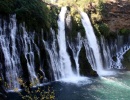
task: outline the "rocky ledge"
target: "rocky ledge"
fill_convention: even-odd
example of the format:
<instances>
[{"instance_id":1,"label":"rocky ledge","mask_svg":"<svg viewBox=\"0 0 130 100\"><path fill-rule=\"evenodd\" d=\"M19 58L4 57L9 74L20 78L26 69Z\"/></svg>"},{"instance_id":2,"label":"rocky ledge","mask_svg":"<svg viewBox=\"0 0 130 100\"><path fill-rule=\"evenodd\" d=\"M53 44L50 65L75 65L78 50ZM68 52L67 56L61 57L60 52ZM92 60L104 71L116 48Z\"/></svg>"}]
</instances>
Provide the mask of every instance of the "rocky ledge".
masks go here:
<instances>
[{"instance_id":1,"label":"rocky ledge","mask_svg":"<svg viewBox=\"0 0 130 100\"><path fill-rule=\"evenodd\" d=\"M102 21L107 24L111 32L117 32L122 29L130 29L130 1L128 0L109 0L103 5L104 9L102 13L103 17L102 16Z\"/></svg>"}]
</instances>

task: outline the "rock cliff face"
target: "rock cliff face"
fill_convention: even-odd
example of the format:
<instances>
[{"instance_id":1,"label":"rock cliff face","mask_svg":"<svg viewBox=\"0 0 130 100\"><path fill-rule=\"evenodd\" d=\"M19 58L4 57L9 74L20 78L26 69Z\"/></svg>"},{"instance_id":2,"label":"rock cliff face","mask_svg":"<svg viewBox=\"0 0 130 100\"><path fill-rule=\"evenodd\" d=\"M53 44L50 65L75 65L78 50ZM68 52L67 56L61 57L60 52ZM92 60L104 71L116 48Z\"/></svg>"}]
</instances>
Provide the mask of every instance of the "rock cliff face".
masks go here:
<instances>
[{"instance_id":1,"label":"rock cliff face","mask_svg":"<svg viewBox=\"0 0 130 100\"><path fill-rule=\"evenodd\" d=\"M117 32L121 29L130 29L130 1L126 0L109 0L104 4L103 8L104 6L103 15L103 19L102 17L103 22L107 24L110 29L110 31L115 32Z\"/></svg>"}]
</instances>

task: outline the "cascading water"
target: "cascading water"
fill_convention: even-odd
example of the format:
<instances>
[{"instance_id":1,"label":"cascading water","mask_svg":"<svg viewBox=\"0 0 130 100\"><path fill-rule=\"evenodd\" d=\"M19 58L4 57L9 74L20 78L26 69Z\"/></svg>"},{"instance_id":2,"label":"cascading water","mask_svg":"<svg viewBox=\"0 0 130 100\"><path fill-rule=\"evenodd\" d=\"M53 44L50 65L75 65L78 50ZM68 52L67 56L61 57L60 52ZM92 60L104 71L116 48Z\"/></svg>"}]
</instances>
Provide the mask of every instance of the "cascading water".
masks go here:
<instances>
[{"instance_id":1,"label":"cascading water","mask_svg":"<svg viewBox=\"0 0 130 100\"><path fill-rule=\"evenodd\" d=\"M115 46L116 54L111 56L115 56L116 57L116 61L114 61L116 62L112 61L112 67L115 68L120 69L124 68L122 64L123 56L130 48L130 46L129 42L130 44L129 37L128 35L128 40L125 44L124 40L125 40L123 36L117 36L116 42L113 44L117 45ZM111 50L111 52L112 52L112 51Z\"/></svg>"},{"instance_id":2,"label":"cascading water","mask_svg":"<svg viewBox=\"0 0 130 100\"><path fill-rule=\"evenodd\" d=\"M57 43L55 34L54 30L51 29L52 37L52 42L51 46L49 42L43 40L44 46L45 44L46 51L47 51L49 55L51 68L53 69L54 77L55 80L57 80L61 78L61 74L62 74L61 68L59 60L59 53L58 55L59 52L57 50Z\"/></svg>"},{"instance_id":3,"label":"cascading water","mask_svg":"<svg viewBox=\"0 0 130 100\"><path fill-rule=\"evenodd\" d=\"M21 68L20 60L19 57L18 52L16 46L15 39L16 41L16 32L17 28L16 23L16 15L12 15L10 18L10 20L9 27L6 21L4 19L3 21L4 25L3 26L3 30L1 26L0 28L0 47L2 50L4 56L5 62L4 60L5 66L4 64L6 71L6 78L8 86L9 91L10 90L15 88L19 89L20 87L18 80ZM8 27L10 31L7 31ZM8 37L9 34L10 40ZM11 43L11 47L10 45Z\"/></svg>"},{"instance_id":4,"label":"cascading water","mask_svg":"<svg viewBox=\"0 0 130 100\"><path fill-rule=\"evenodd\" d=\"M59 78L65 82L68 82L77 83L81 81L85 81L89 80L85 77L80 77L80 75L77 77L72 70L72 68L70 58L67 52L66 42L65 31L65 16L67 9L66 7L62 7L61 10L60 14L59 15L58 24L59 30L58 28L58 33L57 37L59 49L59 55L60 67L59 65L60 69L59 67L61 74L61 78ZM77 58L79 53L80 46L79 46L77 54ZM77 63L77 68L78 72L77 74L79 74L79 69L78 65L79 66ZM77 59L76 62L78 63Z\"/></svg>"},{"instance_id":5,"label":"cascading water","mask_svg":"<svg viewBox=\"0 0 130 100\"><path fill-rule=\"evenodd\" d=\"M27 62L27 65L30 77L29 76L30 80L30 81L34 86L39 84L39 81L36 75L34 67L35 67L34 57L34 53L33 49L34 51L32 44L33 42L34 44L34 37L32 32L32 35L29 36L29 32L28 34L25 28L25 27L22 26L23 32L23 36L21 40L22 40L23 47L23 51Z\"/></svg>"},{"instance_id":6,"label":"cascading water","mask_svg":"<svg viewBox=\"0 0 130 100\"><path fill-rule=\"evenodd\" d=\"M0 73L0 76L6 81L9 86L8 89L12 90L15 88L20 89L20 85L18 81L19 77L22 75L24 79L31 82L34 86L39 85L41 81L42 80L38 79L38 74L39 70L43 75L45 79L47 74L48 76L47 78L51 80L50 76L54 77L54 80L62 80L67 79L64 81L71 82L75 82L86 79L81 77L80 76L79 56L80 51L82 47L82 44L84 44L86 51L86 55L90 64L91 64L92 68L97 71L97 72L100 76L105 75L110 75L115 73L112 71L107 71L112 68L117 69L122 69L122 62L123 56L130 48L130 41L125 41L126 36L117 36L117 38L113 40L107 41L104 37L100 37L99 45L94 32L92 26L88 17L86 13L81 13L83 20L82 18L82 23L85 29L87 38L83 39L80 34L81 33L78 33L77 38L73 39L76 41L68 41L66 40L65 29L65 17L67 9L66 7L62 7L61 11L59 15L59 20L57 21L59 29L58 31L58 35L56 35L54 31L51 29L51 34L52 38L48 40L44 41L42 38L43 44L37 43L37 38L36 38L35 37L36 32L27 32L27 31L24 24L20 26L16 24L16 15L10 16L9 22L3 19L0 19L0 54L2 55L0 58L0 68L3 72L4 73ZM70 55L72 55L72 59L70 59L67 49L66 41L69 42L69 50L72 51ZM76 68L76 74L72 69L72 65L71 60L75 61L74 64L75 64L74 68ZM26 71L30 76L24 76L23 74L26 74ZM44 49L46 49L47 54L43 53ZM46 58L50 58L46 60L42 60ZM44 71L44 64L46 68ZM41 38L39 38L39 41L41 41ZM45 56L40 54L45 54L46 57ZM35 57L36 54L39 57ZM36 40L36 44L34 40L36 39ZM43 61L48 61L46 62L41 62ZM27 71L23 70L22 69L27 69L25 70ZM28 77L29 77L30 80L28 80ZM129 37L128 40L130 40Z\"/></svg>"},{"instance_id":7,"label":"cascading water","mask_svg":"<svg viewBox=\"0 0 130 100\"><path fill-rule=\"evenodd\" d=\"M22 73L22 68L20 55L21 55L20 51L21 52L22 51L22 56L23 54L27 62L28 71L30 75L30 81L34 86L38 84L39 82L38 78L37 77L34 69L35 65L34 58L34 47L35 47L38 53L39 56L40 54L39 53L38 48L34 42L34 36L27 33L25 27L23 26L21 26L22 30L21 32L23 32L22 35L18 34L18 29L16 23L16 15L12 15L9 20L10 22L8 23L7 21L3 20L0 21L4 25L0 25L0 47L1 52L3 55L4 62L0 62L4 70L5 68L5 75L6 75L4 80L6 80L8 85L8 90L12 90L16 88L19 89L20 89L19 78L21 77ZM16 44L16 40L18 40L17 42ZM35 46L33 46L34 44ZM39 57L40 60L40 56ZM25 65L24 67L26 67Z\"/></svg>"},{"instance_id":8,"label":"cascading water","mask_svg":"<svg viewBox=\"0 0 130 100\"><path fill-rule=\"evenodd\" d=\"M82 12L81 15L83 19L82 18L82 23L85 29L87 38L88 39L88 43L89 45L92 50L93 55L94 55L95 63L96 67L95 65L94 69L95 70L99 73L97 74L101 73L101 70L103 70L103 67L101 58L99 49L96 37L94 33L93 29L88 16L86 13Z\"/></svg>"},{"instance_id":9,"label":"cascading water","mask_svg":"<svg viewBox=\"0 0 130 100\"><path fill-rule=\"evenodd\" d=\"M98 42L94 33L91 23L87 14L83 12L81 12L82 19L82 23L85 29L86 33L87 40L88 44L85 44L86 42L85 43L84 41L84 45L88 45L88 47L84 46L87 48L86 51L86 52L90 52L89 53L87 53L87 57L89 54L90 59L89 57L88 59L92 66L94 70L96 70L99 76L109 75L114 74L114 72L106 71L105 71L103 67L103 62L101 61L103 61L101 57L100 49L98 43Z\"/></svg>"},{"instance_id":10,"label":"cascading water","mask_svg":"<svg viewBox=\"0 0 130 100\"><path fill-rule=\"evenodd\" d=\"M58 34L57 38L58 38L59 51L60 63L61 69L60 67L62 74L61 72L61 77L64 78L70 77L74 76L74 74L71 67L71 62L68 54L66 48L67 50L66 45L65 30L65 16L67 9L66 7L62 7L61 10L60 14L59 15L58 25L59 29L58 30Z\"/></svg>"},{"instance_id":11,"label":"cascading water","mask_svg":"<svg viewBox=\"0 0 130 100\"><path fill-rule=\"evenodd\" d=\"M79 53L81 49L83 41L82 40L80 33L79 32L76 39L76 43L73 43L69 44L70 47L73 53L73 55L76 65L76 71L78 76L80 76L80 70L79 72L80 69L78 61L79 61Z\"/></svg>"},{"instance_id":12,"label":"cascading water","mask_svg":"<svg viewBox=\"0 0 130 100\"><path fill-rule=\"evenodd\" d=\"M122 69L124 68L122 64L123 56L130 48L129 41L126 42L126 43L122 41L125 40L123 36L117 36L117 37L113 43L112 41L109 45L108 43L104 38L104 37L99 38L101 39L100 44L101 44L100 48L102 49L103 53L102 52L103 60L105 61L103 61L105 68L111 69L113 68L118 69ZM113 59L114 56L115 62ZM128 38L129 40L129 37Z\"/></svg>"},{"instance_id":13,"label":"cascading water","mask_svg":"<svg viewBox=\"0 0 130 100\"><path fill-rule=\"evenodd\" d=\"M110 70L112 63L111 55L109 47L104 38L105 37L101 37L101 42L100 40L102 52L103 60L103 66L105 66L105 68L109 68Z\"/></svg>"}]
</instances>

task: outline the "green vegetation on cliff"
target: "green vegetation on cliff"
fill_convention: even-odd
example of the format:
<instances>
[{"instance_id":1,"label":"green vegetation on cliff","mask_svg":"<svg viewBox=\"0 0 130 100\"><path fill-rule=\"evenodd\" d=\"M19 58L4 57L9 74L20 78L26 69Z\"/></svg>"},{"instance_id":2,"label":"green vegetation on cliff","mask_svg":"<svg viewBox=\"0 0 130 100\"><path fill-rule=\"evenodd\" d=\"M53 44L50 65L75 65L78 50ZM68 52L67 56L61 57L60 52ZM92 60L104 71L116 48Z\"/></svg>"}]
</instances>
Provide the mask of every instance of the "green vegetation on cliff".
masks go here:
<instances>
[{"instance_id":1,"label":"green vegetation on cliff","mask_svg":"<svg viewBox=\"0 0 130 100\"><path fill-rule=\"evenodd\" d=\"M130 21L130 16L129 12L130 8L130 1L128 0L99 0L99 3L95 5L96 12L92 12L92 10L91 10L91 18L94 26L98 32L97 33L106 37L111 37L114 33L114 35L118 34L125 35L130 33L130 23L129 25ZM91 9L93 9L92 7L94 7L94 5L93 3L91 8Z\"/></svg>"},{"instance_id":2,"label":"green vegetation on cliff","mask_svg":"<svg viewBox=\"0 0 130 100\"><path fill-rule=\"evenodd\" d=\"M45 3L41 0L0 0L0 13L3 15L7 15L5 16L12 14L16 14L17 20L18 23L22 23L25 22L27 27L29 31L35 31L33 30L40 32L42 27L43 28L45 32L46 31L50 30L50 26L51 27L57 28L57 26L55 22L53 21L56 20L56 15L55 10L49 10L49 9ZM52 25L54 26L51 26Z\"/></svg>"},{"instance_id":3,"label":"green vegetation on cliff","mask_svg":"<svg viewBox=\"0 0 130 100\"><path fill-rule=\"evenodd\" d=\"M72 33L74 36L78 33L76 32L81 32L82 36L84 36L84 32L85 32L83 27L81 21L80 11L84 11L89 13L90 15L91 13L91 20L93 23L94 28L97 34L108 36L109 32L108 26L103 22L102 21L102 15L104 12L104 6L105 0L66 0L58 0L58 3L54 4L56 5L46 3L41 0L0 0L0 12L3 16L4 15L16 14L17 20L18 23L22 23L25 22L26 24L27 29L30 31L34 31L41 32L42 27L46 33L47 32L51 29L49 28L52 27L56 32L58 28L57 23L57 22L59 10L61 6L69 6L71 9L70 15L72 16ZM102 22L102 23L103 24L99 23L100 22ZM45 0L48 1L50 0ZM54 6L57 5L59 6ZM106 32L107 29L107 34Z\"/></svg>"},{"instance_id":4,"label":"green vegetation on cliff","mask_svg":"<svg viewBox=\"0 0 130 100\"><path fill-rule=\"evenodd\" d=\"M130 50L128 50L123 56L124 60L123 58L123 64L125 68L126 66L126 69L130 70Z\"/></svg>"},{"instance_id":5,"label":"green vegetation on cliff","mask_svg":"<svg viewBox=\"0 0 130 100\"><path fill-rule=\"evenodd\" d=\"M80 32L82 35L83 37L85 32L81 22L81 17L80 12L83 11L87 13L88 13L89 16L91 21L94 28L94 30L97 36L98 36L102 35L106 37L109 36L110 31L108 30L110 30L107 24L105 24L102 20L102 16L104 15L101 15L106 13L104 7L105 2L106 4L106 0L63 0L65 1L61 0L58 0L58 3L56 4L63 6L69 6L71 10L70 13L72 17L72 32L71 32L75 38L76 34L76 32Z\"/></svg>"}]
</instances>

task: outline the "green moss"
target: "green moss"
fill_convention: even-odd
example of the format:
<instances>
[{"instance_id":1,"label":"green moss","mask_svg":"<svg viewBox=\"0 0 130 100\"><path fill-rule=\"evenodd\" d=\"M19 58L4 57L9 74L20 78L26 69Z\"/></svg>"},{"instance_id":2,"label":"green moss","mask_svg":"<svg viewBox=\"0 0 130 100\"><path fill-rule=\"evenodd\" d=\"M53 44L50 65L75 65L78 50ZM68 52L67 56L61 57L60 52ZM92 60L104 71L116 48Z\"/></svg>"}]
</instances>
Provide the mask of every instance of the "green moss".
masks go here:
<instances>
[{"instance_id":1,"label":"green moss","mask_svg":"<svg viewBox=\"0 0 130 100\"><path fill-rule=\"evenodd\" d=\"M75 40L76 37L77 39L77 35L79 31L82 37L83 37L87 36L85 34L85 30L83 26L81 21L81 17L79 13L76 9L72 7L73 8L69 7L68 6L68 10L71 11L67 13L69 14L65 15L71 17L71 22L70 26L66 26L66 32L69 39L69 40L73 40L71 41Z\"/></svg>"},{"instance_id":2,"label":"green moss","mask_svg":"<svg viewBox=\"0 0 130 100\"><path fill-rule=\"evenodd\" d=\"M77 36L77 33L80 32L82 37L85 37L85 30L83 26L81 21L81 17L79 13L78 13L76 10L74 14L73 12L72 19L72 36L73 34L72 38L73 37Z\"/></svg>"},{"instance_id":3,"label":"green moss","mask_svg":"<svg viewBox=\"0 0 130 100\"><path fill-rule=\"evenodd\" d=\"M83 26L81 22L81 20L76 21L74 17L72 17L72 33L73 37L77 36L77 32L80 32L82 37L86 36L85 35L85 31ZM80 18L79 17L79 19L80 19Z\"/></svg>"},{"instance_id":4,"label":"green moss","mask_svg":"<svg viewBox=\"0 0 130 100\"><path fill-rule=\"evenodd\" d=\"M129 50L122 56L124 57L123 62L123 66L127 68L126 69L130 70L130 50Z\"/></svg>"},{"instance_id":5,"label":"green moss","mask_svg":"<svg viewBox=\"0 0 130 100\"><path fill-rule=\"evenodd\" d=\"M97 24L93 24L93 28L96 36L98 37L102 36L101 35L99 28L99 25Z\"/></svg>"}]
</instances>

